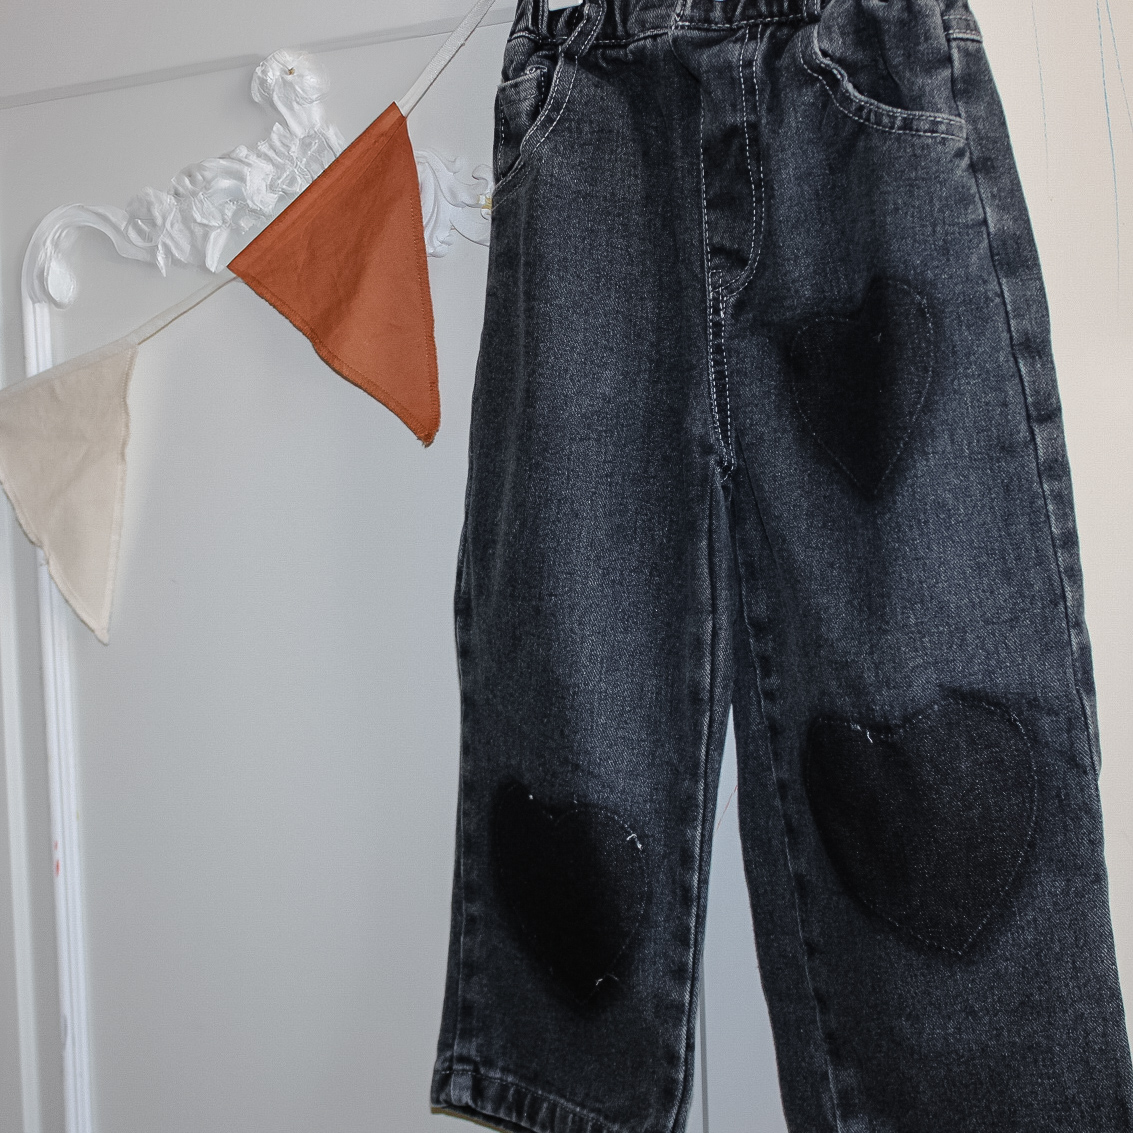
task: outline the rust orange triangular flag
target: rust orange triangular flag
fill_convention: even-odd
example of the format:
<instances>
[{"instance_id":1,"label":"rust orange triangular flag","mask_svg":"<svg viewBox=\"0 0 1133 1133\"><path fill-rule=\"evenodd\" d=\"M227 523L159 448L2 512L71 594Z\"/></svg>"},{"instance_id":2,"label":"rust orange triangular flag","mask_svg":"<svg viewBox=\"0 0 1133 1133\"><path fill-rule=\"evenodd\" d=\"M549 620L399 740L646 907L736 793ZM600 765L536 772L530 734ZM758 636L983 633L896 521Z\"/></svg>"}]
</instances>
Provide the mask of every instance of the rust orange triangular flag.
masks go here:
<instances>
[{"instance_id":1,"label":"rust orange triangular flag","mask_svg":"<svg viewBox=\"0 0 1133 1133\"><path fill-rule=\"evenodd\" d=\"M405 119L397 104L391 104L303 193L229 264L231 270L296 326L330 367L386 405L427 445L438 432L440 413L433 317L416 165Z\"/></svg>"}]
</instances>

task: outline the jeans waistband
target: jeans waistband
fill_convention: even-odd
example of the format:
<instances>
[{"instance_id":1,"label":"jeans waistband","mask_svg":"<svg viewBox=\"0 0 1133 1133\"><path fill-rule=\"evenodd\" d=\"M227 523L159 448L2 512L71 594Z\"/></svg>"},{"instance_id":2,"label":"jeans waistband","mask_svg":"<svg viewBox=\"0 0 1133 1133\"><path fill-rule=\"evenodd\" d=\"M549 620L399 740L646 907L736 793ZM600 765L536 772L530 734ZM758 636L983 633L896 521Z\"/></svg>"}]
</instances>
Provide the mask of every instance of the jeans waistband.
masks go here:
<instances>
[{"instance_id":1,"label":"jeans waistband","mask_svg":"<svg viewBox=\"0 0 1133 1133\"><path fill-rule=\"evenodd\" d=\"M583 8L605 8L597 38L604 41L630 40L666 32L672 27L723 28L761 22L803 22L817 20L829 0L586 0L583 5L548 12L547 0L518 0L514 31L530 33L542 38L565 39L583 17Z\"/></svg>"}]
</instances>

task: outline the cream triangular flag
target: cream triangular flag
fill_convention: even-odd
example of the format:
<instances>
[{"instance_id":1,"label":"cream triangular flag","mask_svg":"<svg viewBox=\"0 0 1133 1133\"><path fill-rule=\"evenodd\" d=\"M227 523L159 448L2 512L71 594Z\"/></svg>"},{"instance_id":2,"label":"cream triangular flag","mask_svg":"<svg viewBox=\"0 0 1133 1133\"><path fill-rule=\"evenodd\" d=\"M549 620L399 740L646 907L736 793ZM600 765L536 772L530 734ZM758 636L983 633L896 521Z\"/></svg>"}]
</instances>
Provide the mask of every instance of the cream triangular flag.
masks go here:
<instances>
[{"instance_id":1,"label":"cream triangular flag","mask_svg":"<svg viewBox=\"0 0 1133 1133\"><path fill-rule=\"evenodd\" d=\"M30 541L42 548L53 580L79 617L103 643L107 642L121 531L129 421L127 394L139 345L227 283L230 276L204 288L117 341L48 370L0 392L0 480Z\"/></svg>"},{"instance_id":2,"label":"cream triangular flag","mask_svg":"<svg viewBox=\"0 0 1133 1133\"><path fill-rule=\"evenodd\" d=\"M52 577L78 615L104 643L107 638L120 531L129 422L126 396L138 347L120 341L0 392L0 480L30 541L43 548Z\"/></svg>"}]
</instances>

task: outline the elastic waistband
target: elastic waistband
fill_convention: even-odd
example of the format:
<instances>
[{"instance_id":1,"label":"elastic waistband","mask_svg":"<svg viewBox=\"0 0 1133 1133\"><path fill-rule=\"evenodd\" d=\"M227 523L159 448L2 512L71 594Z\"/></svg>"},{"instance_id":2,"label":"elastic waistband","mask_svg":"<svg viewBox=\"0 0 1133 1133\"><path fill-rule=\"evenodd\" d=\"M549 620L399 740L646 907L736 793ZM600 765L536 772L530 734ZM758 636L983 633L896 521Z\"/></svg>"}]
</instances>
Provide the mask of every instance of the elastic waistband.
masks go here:
<instances>
[{"instance_id":1,"label":"elastic waistband","mask_svg":"<svg viewBox=\"0 0 1133 1133\"><path fill-rule=\"evenodd\" d=\"M817 20L828 0L585 0L584 5L552 11L547 10L547 0L519 0L514 31L528 33L544 39L565 39L594 6L605 9L597 36L598 41L625 41L666 32L672 27L713 29L769 22L804 22Z\"/></svg>"}]
</instances>

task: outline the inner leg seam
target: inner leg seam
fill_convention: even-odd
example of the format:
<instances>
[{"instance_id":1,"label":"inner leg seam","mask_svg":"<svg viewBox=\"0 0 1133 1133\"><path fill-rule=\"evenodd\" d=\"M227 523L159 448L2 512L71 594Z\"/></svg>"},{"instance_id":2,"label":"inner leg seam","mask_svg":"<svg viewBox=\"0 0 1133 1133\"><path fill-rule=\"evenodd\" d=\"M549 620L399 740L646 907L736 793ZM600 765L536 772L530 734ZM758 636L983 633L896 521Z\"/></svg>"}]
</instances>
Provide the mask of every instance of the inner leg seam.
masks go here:
<instances>
[{"instance_id":1,"label":"inner leg seam","mask_svg":"<svg viewBox=\"0 0 1133 1133\"><path fill-rule=\"evenodd\" d=\"M718 642L718 622L717 577L714 569L713 544L712 497L708 499L707 548L709 603L709 654L708 709L700 772L701 802L697 836L696 865L693 899L693 925L684 1031L686 1055L683 1075L670 1126L673 1133L677 1133L679 1119L686 1097L691 1095L695 1073L695 1057L687 1057L690 1030L695 1028L693 1005L696 1001L696 991L703 958L701 943L703 923L701 889L709 805L708 768L716 722L716 704L715 687L718 676L716 653ZM712 487L718 487L718 479Z\"/></svg>"},{"instance_id":2,"label":"inner leg seam","mask_svg":"<svg viewBox=\"0 0 1133 1133\"><path fill-rule=\"evenodd\" d=\"M784 849L794 897L799 944L802 952L802 963L814 1009L819 1038L825 1056L831 1101L837 1125L842 1126L833 1064L823 1022L823 1013L819 1004L807 950L807 942L798 890L798 878L793 859L782 800L778 787L778 769L775 749L768 722L767 711L758 664L757 645L748 612L747 586L740 566L737 547L737 582L751 668L771 767L776 807L779 815ZM767 535L745 458L743 464L750 502L758 517L764 540Z\"/></svg>"}]
</instances>

